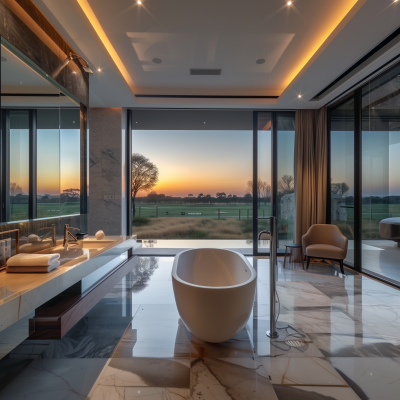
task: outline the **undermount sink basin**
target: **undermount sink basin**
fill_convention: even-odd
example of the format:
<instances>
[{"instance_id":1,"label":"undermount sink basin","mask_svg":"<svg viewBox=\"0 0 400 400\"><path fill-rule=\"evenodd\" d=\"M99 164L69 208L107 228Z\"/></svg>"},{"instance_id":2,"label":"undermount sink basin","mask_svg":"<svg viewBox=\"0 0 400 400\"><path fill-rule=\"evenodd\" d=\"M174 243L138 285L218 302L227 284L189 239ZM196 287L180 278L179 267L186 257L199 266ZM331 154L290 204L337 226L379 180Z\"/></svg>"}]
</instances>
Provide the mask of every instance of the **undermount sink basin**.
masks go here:
<instances>
[{"instance_id":1,"label":"undermount sink basin","mask_svg":"<svg viewBox=\"0 0 400 400\"><path fill-rule=\"evenodd\" d=\"M96 240L81 240L76 243L69 243L66 249L62 244L36 252L38 254L53 254L57 253L61 255L59 260L61 265L68 263L78 262L82 259L87 259L95 255L101 250L115 243L115 241L111 240L104 240L100 241Z\"/></svg>"},{"instance_id":2,"label":"undermount sink basin","mask_svg":"<svg viewBox=\"0 0 400 400\"><path fill-rule=\"evenodd\" d=\"M115 242L110 240L108 242L107 240L99 241L95 240L97 241L82 241L78 242L78 245L74 246L75 248L90 249L101 249L110 245Z\"/></svg>"}]
</instances>

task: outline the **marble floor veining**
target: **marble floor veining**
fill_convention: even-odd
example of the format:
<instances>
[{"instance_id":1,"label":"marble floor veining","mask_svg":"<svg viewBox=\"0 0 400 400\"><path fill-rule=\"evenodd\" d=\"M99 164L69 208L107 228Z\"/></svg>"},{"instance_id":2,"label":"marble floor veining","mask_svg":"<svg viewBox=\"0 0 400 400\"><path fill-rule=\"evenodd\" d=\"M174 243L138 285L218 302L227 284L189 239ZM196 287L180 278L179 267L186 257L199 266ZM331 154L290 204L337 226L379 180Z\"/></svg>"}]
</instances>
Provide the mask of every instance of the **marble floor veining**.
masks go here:
<instances>
[{"instance_id":1,"label":"marble floor veining","mask_svg":"<svg viewBox=\"0 0 400 400\"><path fill-rule=\"evenodd\" d=\"M191 334L180 319L173 295L171 276L173 257L141 257L131 272L125 277L83 318L60 340L26 340L0 360L0 400L132 400L136 399L157 400L256 400L261 399L284 400L358 400L398 399L400 391L400 322L399 314L400 291L349 270L343 276L336 266L312 264L308 271L303 271L300 264L283 269L279 260L277 289L279 300L278 339L270 340L265 334L269 327L269 259L248 258L258 273L257 290L252 314L245 328L232 339L220 344L206 343Z\"/></svg>"}]
</instances>

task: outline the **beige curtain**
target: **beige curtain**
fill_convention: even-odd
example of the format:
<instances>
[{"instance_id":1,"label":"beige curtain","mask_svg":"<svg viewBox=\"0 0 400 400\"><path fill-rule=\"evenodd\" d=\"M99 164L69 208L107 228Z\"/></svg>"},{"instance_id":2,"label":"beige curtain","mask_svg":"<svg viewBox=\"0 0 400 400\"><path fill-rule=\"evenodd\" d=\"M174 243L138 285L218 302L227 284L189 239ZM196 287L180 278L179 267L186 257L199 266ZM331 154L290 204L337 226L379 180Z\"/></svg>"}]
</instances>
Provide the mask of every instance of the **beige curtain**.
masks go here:
<instances>
[{"instance_id":1,"label":"beige curtain","mask_svg":"<svg viewBox=\"0 0 400 400\"><path fill-rule=\"evenodd\" d=\"M295 243L301 244L301 238L307 231L312 224L321 223L326 223L327 165L327 111L325 107L319 110L296 110L296 116L294 161L295 183Z\"/></svg>"}]
</instances>

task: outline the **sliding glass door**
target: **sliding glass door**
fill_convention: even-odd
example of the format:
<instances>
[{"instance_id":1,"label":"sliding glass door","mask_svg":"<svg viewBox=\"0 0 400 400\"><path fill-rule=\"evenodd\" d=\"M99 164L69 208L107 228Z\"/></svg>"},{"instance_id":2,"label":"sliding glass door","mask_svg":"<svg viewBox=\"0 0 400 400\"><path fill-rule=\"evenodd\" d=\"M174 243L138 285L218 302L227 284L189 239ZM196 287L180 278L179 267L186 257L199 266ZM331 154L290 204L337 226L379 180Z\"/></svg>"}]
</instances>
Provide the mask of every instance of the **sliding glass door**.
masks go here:
<instances>
[{"instance_id":1,"label":"sliding glass door","mask_svg":"<svg viewBox=\"0 0 400 400\"><path fill-rule=\"evenodd\" d=\"M353 96L330 109L330 177L330 215L331 223L337 225L349 240L348 256L345 261L357 270L391 282L400 285L400 271L399 267L400 253L400 82L400 63L382 73L355 91Z\"/></svg>"},{"instance_id":2,"label":"sliding glass door","mask_svg":"<svg viewBox=\"0 0 400 400\"><path fill-rule=\"evenodd\" d=\"M354 163L354 98L352 97L332 110L330 114L330 157L331 163L330 168L331 172L330 183L330 203L331 223L339 227L340 231L349 239L349 246L346 261L354 266Z\"/></svg>"},{"instance_id":3,"label":"sliding glass door","mask_svg":"<svg viewBox=\"0 0 400 400\"><path fill-rule=\"evenodd\" d=\"M362 206L363 210L362 225L362 269L393 281L400 282L400 271L399 267L400 253L400 96L400 64L365 85L362 91Z\"/></svg>"},{"instance_id":4,"label":"sliding glass door","mask_svg":"<svg viewBox=\"0 0 400 400\"><path fill-rule=\"evenodd\" d=\"M270 235L261 232L270 230L270 222L269 217L273 216L277 217L278 252L285 252L285 244L293 243L294 231L295 209L294 186L294 150L295 128L295 112L255 112L255 120L254 143L256 156L253 161L256 174L253 175L253 180L257 182L254 188L254 196L257 201L253 202L253 207L257 207L256 219L254 223L254 254L270 254Z\"/></svg>"}]
</instances>

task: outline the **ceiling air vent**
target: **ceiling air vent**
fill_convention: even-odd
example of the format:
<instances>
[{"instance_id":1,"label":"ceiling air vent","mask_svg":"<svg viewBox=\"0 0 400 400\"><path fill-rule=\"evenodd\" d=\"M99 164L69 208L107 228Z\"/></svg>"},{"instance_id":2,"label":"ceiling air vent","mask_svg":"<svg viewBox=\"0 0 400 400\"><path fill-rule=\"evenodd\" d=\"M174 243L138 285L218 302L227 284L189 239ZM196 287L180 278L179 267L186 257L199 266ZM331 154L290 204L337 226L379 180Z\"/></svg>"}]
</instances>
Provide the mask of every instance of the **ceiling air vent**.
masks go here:
<instances>
[{"instance_id":1,"label":"ceiling air vent","mask_svg":"<svg viewBox=\"0 0 400 400\"><path fill-rule=\"evenodd\" d=\"M190 69L190 75L221 75L221 69L199 69L195 68L197 69Z\"/></svg>"}]
</instances>

